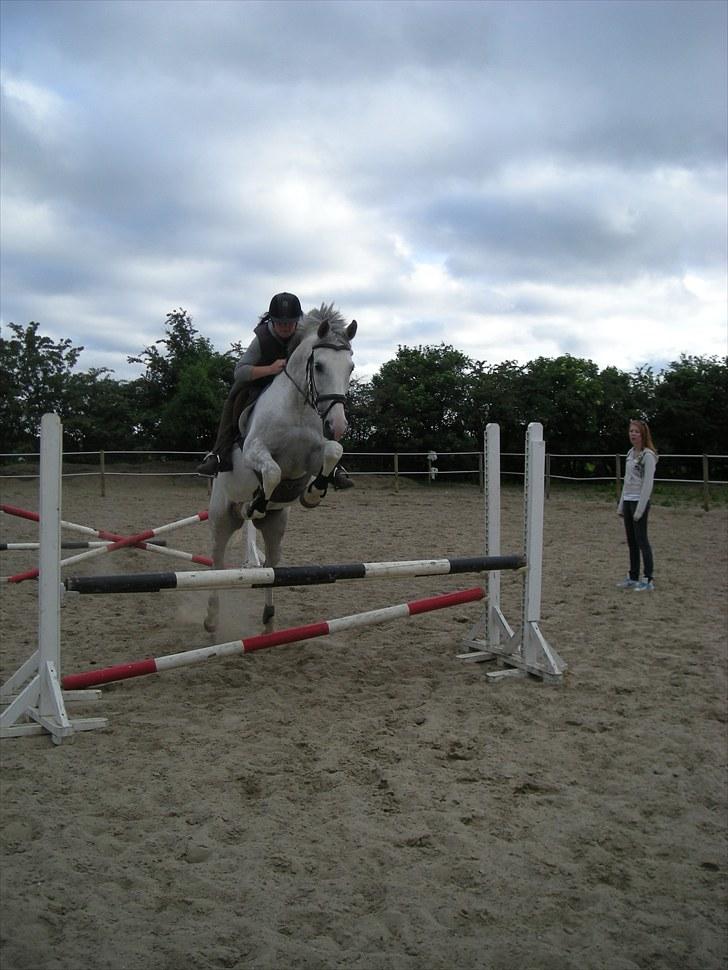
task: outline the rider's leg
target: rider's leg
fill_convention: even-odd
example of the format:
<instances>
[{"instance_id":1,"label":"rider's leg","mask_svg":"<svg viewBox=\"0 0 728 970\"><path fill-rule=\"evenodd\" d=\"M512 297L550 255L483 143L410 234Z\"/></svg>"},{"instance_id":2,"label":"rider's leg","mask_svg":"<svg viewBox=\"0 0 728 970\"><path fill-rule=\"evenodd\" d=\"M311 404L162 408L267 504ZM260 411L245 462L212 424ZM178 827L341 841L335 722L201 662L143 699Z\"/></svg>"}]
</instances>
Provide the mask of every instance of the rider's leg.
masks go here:
<instances>
[{"instance_id":1,"label":"rider's leg","mask_svg":"<svg viewBox=\"0 0 728 970\"><path fill-rule=\"evenodd\" d=\"M354 482L349 476L343 465L339 463L334 470L332 477L332 483L335 490L340 490L354 487Z\"/></svg>"},{"instance_id":2,"label":"rider's leg","mask_svg":"<svg viewBox=\"0 0 728 970\"><path fill-rule=\"evenodd\" d=\"M231 453L237 433L235 414L241 403L237 399L241 388L235 383L224 403L215 443L196 470L197 474L211 477L216 475L219 470L229 470Z\"/></svg>"}]
</instances>

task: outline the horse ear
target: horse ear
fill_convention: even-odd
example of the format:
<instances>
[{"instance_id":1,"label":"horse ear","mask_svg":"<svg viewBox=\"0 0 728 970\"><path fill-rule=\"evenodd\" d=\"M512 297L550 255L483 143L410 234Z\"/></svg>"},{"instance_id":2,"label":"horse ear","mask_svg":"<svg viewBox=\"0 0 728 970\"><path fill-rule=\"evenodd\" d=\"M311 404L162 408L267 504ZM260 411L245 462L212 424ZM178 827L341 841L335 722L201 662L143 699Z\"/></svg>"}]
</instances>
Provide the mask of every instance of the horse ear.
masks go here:
<instances>
[{"instance_id":1,"label":"horse ear","mask_svg":"<svg viewBox=\"0 0 728 970\"><path fill-rule=\"evenodd\" d=\"M345 331L348 339L352 340L356 333L358 325L356 320L352 320L352 321L348 326Z\"/></svg>"},{"instance_id":2,"label":"horse ear","mask_svg":"<svg viewBox=\"0 0 728 970\"><path fill-rule=\"evenodd\" d=\"M324 319L319 325L317 332L318 337L321 338L325 337L329 330L329 319Z\"/></svg>"}]
</instances>

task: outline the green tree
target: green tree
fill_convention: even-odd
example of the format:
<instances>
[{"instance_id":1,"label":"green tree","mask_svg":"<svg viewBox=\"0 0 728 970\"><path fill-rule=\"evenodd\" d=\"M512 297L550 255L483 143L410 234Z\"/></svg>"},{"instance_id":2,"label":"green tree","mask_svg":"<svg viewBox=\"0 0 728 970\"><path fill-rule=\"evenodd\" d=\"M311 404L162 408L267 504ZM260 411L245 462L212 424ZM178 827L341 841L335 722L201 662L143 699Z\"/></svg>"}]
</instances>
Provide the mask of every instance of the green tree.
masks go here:
<instances>
[{"instance_id":1,"label":"green tree","mask_svg":"<svg viewBox=\"0 0 728 970\"><path fill-rule=\"evenodd\" d=\"M711 453L727 454L728 450L728 435L726 417L728 413L728 358L681 355L678 361L674 361L660 375L654 394L654 415L651 425L657 447L664 452L696 454Z\"/></svg>"},{"instance_id":2,"label":"green tree","mask_svg":"<svg viewBox=\"0 0 728 970\"><path fill-rule=\"evenodd\" d=\"M66 389L64 431L65 449L70 450L95 451L130 450L138 446L138 419L140 381L125 382L112 379L105 370L92 369L88 372L73 374Z\"/></svg>"},{"instance_id":3,"label":"green tree","mask_svg":"<svg viewBox=\"0 0 728 970\"><path fill-rule=\"evenodd\" d=\"M632 396L632 406L627 417L638 417L650 423L654 422L656 402L656 390L659 379L655 375L651 366L645 365L638 368L630 377Z\"/></svg>"},{"instance_id":4,"label":"green tree","mask_svg":"<svg viewBox=\"0 0 728 970\"><path fill-rule=\"evenodd\" d=\"M528 364L524 373L524 405L529 421L540 421L544 426L544 435L549 443L549 449L556 452L582 453L594 450L599 438L599 412L602 402L602 389L599 379L599 369L593 361L563 355L556 358L538 358Z\"/></svg>"},{"instance_id":5,"label":"green tree","mask_svg":"<svg viewBox=\"0 0 728 970\"><path fill-rule=\"evenodd\" d=\"M370 446L394 450L427 451L435 446L442 451L458 450L473 445L467 417L472 407L472 376L474 365L470 358L448 345L442 344L438 346L399 347L395 359L384 364L371 381L371 420L374 430Z\"/></svg>"},{"instance_id":6,"label":"green tree","mask_svg":"<svg viewBox=\"0 0 728 970\"><path fill-rule=\"evenodd\" d=\"M589 451L604 452L610 454L623 453L627 445L627 434L628 420L645 412L649 407L649 403L633 376L614 367L607 367L598 375L601 388L601 397L597 412L597 420L596 439L589 442L588 447Z\"/></svg>"},{"instance_id":7,"label":"green tree","mask_svg":"<svg viewBox=\"0 0 728 970\"><path fill-rule=\"evenodd\" d=\"M175 392L162 408L157 433L158 447L186 451L206 451L214 440L220 416L224 396L229 392L229 381L223 390L218 359L202 355L184 364L180 370Z\"/></svg>"},{"instance_id":8,"label":"green tree","mask_svg":"<svg viewBox=\"0 0 728 970\"><path fill-rule=\"evenodd\" d=\"M45 413L55 411L65 420L69 415L69 387L73 379L72 371L84 347L74 347L69 339L55 341L38 333L39 323L32 321L25 327L10 322L8 329L14 336L0 338L0 451L37 450L41 416Z\"/></svg>"},{"instance_id":9,"label":"green tree","mask_svg":"<svg viewBox=\"0 0 728 970\"><path fill-rule=\"evenodd\" d=\"M471 416L474 437L478 448L482 447L483 435L486 425L491 422L498 423L501 429L501 446L504 451L516 451L523 446L524 429L528 420L526 403L524 399L526 368L514 361L505 361L495 365L478 364L473 379L473 405Z\"/></svg>"},{"instance_id":10,"label":"green tree","mask_svg":"<svg viewBox=\"0 0 728 970\"><path fill-rule=\"evenodd\" d=\"M143 364L145 369L140 388L139 432L141 446L179 450L202 450L214 440L222 403L232 383L233 363L231 354L221 355L215 352L209 340L199 336L187 311L180 309L167 314L165 325L166 335L147 348L137 357L129 357L129 362Z\"/></svg>"},{"instance_id":11,"label":"green tree","mask_svg":"<svg viewBox=\"0 0 728 970\"><path fill-rule=\"evenodd\" d=\"M370 383L354 377L351 382L346 408L348 428L343 444L348 451L360 451L369 450L370 444L374 438L376 428L373 418L372 391Z\"/></svg>"}]
</instances>

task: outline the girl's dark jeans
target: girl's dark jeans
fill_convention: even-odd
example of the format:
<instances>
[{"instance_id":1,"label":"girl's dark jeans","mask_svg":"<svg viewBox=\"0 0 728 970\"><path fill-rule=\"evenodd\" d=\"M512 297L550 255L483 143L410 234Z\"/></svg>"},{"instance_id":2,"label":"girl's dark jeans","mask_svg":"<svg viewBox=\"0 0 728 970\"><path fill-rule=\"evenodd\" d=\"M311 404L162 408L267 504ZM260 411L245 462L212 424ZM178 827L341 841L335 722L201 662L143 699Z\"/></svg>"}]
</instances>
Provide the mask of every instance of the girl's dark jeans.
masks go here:
<instances>
[{"instance_id":1,"label":"girl's dark jeans","mask_svg":"<svg viewBox=\"0 0 728 970\"><path fill-rule=\"evenodd\" d=\"M653 579L653 557L647 530L650 503L648 502L644 512L639 520L635 521L633 516L638 504L634 501L623 501L623 515L630 560L629 577L636 582L640 577L640 553L642 557L645 578L649 580Z\"/></svg>"}]
</instances>

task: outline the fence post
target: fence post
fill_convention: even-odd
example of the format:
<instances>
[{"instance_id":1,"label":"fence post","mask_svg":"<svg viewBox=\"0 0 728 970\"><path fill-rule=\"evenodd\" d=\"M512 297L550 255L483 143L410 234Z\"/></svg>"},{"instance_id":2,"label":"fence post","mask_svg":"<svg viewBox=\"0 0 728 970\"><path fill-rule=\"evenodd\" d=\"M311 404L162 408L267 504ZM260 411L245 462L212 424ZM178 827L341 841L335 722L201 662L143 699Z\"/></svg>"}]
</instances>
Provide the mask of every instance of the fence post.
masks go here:
<instances>
[{"instance_id":1,"label":"fence post","mask_svg":"<svg viewBox=\"0 0 728 970\"><path fill-rule=\"evenodd\" d=\"M705 511L709 510L710 503L709 488L709 460L707 455L702 455L703 477L703 507Z\"/></svg>"},{"instance_id":2,"label":"fence post","mask_svg":"<svg viewBox=\"0 0 728 970\"><path fill-rule=\"evenodd\" d=\"M100 467L100 480L101 492L100 490L101 497L105 497L106 494L105 489L105 453L102 449L99 453Z\"/></svg>"},{"instance_id":3,"label":"fence post","mask_svg":"<svg viewBox=\"0 0 728 970\"><path fill-rule=\"evenodd\" d=\"M399 457L397 453L394 453L394 466L395 488L395 492L398 493L399 491Z\"/></svg>"},{"instance_id":4,"label":"fence post","mask_svg":"<svg viewBox=\"0 0 728 970\"><path fill-rule=\"evenodd\" d=\"M616 492L616 496L618 502L621 495L621 488L620 484L621 474L621 465L620 456L618 453L615 457L615 470Z\"/></svg>"},{"instance_id":5,"label":"fence post","mask_svg":"<svg viewBox=\"0 0 728 970\"><path fill-rule=\"evenodd\" d=\"M551 461L551 457L550 453L546 453L545 458L545 498L549 499L550 495L550 489L551 471L550 467Z\"/></svg>"},{"instance_id":6,"label":"fence post","mask_svg":"<svg viewBox=\"0 0 728 970\"><path fill-rule=\"evenodd\" d=\"M478 469L479 491L484 494L485 487L484 464L484 454L480 451L478 454Z\"/></svg>"}]
</instances>

